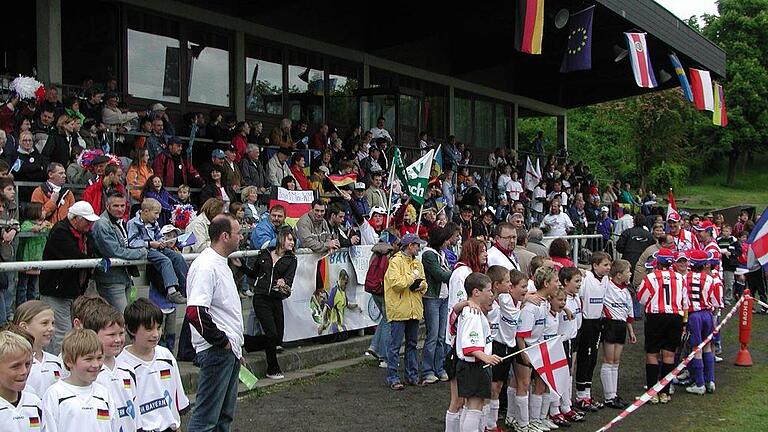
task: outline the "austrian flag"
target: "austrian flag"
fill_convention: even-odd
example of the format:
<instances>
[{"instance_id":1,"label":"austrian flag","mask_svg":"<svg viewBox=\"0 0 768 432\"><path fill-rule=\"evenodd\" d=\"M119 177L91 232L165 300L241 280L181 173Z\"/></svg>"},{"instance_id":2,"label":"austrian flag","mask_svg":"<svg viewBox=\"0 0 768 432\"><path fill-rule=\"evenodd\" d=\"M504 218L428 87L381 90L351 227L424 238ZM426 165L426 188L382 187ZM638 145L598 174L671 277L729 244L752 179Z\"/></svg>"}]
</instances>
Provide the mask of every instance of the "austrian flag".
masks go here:
<instances>
[{"instance_id":1,"label":"austrian flag","mask_svg":"<svg viewBox=\"0 0 768 432\"><path fill-rule=\"evenodd\" d=\"M569 369L562 342L558 336L538 345L527 351L528 356L531 364L542 379L553 392L560 396L564 390L566 392L569 384Z\"/></svg>"},{"instance_id":2,"label":"austrian flag","mask_svg":"<svg viewBox=\"0 0 768 432\"><path fill-rule=\"evenodd\" d=\"M627 40L629 55L631 62L632 68L636 83L639 87L648 88L652 88L657 87L657 82L652 67L646 39L646 33L631 33L625 32L624 34Z\"/></svg>"}]
</instances>

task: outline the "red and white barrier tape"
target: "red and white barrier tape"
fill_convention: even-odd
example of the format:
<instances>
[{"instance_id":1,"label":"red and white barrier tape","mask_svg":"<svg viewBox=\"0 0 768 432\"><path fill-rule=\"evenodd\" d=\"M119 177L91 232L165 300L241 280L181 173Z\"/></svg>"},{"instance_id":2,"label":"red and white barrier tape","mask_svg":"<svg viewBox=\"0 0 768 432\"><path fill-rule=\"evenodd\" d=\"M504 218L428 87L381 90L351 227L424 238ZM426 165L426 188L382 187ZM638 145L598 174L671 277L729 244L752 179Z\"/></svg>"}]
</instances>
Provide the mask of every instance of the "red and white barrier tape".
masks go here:
<instances>
[{"instance_id":1,"label":"red and white barrier tape","mask_svg":"<svg viewBox=\"0 0 768 432\"><path fill-rule=\"evenodd\" d=\"M649 389L632 404L607 424L600 428L595 432L602 432L606 431L620 422L647 402L667 385L681 372L694 357L696 353L702 350L704 346L711 342L712 339L737 311L745 298L743 295L737 302L729 313L721 320L720 324L715 327L714 331L697 346L692 351L677 367L665 376L651 388Z\"/></svg>"},{"instance_id":2,"label":"red and white barrier tape","mask_svg":"<svg viewBox=\"0 0 768 432\"><path fill-rule=\"evenodd\" d=\"M757 299L758 298L751 297L753 301L760 305L764 308L768 309L768 304L765 303Z\"/></svg>"}]
</instances>

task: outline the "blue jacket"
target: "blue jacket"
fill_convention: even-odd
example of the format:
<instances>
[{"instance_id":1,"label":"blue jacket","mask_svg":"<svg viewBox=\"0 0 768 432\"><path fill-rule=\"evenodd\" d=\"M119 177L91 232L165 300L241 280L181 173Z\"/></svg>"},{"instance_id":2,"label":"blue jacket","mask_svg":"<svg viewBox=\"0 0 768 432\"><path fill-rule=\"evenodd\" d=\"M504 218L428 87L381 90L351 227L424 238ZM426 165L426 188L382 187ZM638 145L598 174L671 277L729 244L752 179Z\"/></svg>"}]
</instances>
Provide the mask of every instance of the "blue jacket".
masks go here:
<instances>
[{"instance_id":1,"label":"blue jacket","mask_svg":"<svg viewBox=\"0 0 768 432\"><path fill-rule=\"evenodd\" d=\"M261 219L252 231L250 241L251 249L258 250L263 249L266 243L267 247L274 248L276 245L277 231L274 227L270 219L268 211L262 214Z\"/></svg>"},{"instance_id":2,"label":"blue jacket","mask_svg":"<svg viewBox=\"0 0 768 432\"><path fill-rule=\"evenodd\" d=\"M123 236L122 232L111 220L107 212L104 212L99 220L94 223L91 231L91 235L95 244L97 254L102 257L117 258L132 260L138 260L146 258L147 252L146 248L131 248L127 246L127 241ZM129 267L112 267L105 272L100 266L95 268L93 275L93 279L98 283L103 284L118 284L123 283L129 286L130 280Z\"/></svg>"},{"instance_id":3,"label":"blue jacket","mask_svg":"<svg viewBox=\"0 0 768 432\"><path fill-rule=\"evenodd\" d=\"M128 247L133 248L148 248L148 242L153 241L158 241L162 242L164 238L162 234L160 225L156 221L149 230L141 219L139 213L133 218L129 220L127 224L128 242Z\"/></svg>"}]
</instances>

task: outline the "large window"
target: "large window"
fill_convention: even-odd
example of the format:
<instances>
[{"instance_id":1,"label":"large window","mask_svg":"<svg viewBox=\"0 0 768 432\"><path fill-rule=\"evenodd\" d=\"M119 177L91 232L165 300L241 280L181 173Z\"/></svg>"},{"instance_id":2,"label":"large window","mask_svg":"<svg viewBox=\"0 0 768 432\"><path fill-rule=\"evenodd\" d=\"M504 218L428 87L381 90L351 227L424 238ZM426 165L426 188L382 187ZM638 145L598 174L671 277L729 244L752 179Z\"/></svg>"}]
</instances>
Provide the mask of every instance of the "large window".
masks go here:
<instances>
[{"instance_id":1,"label":"large window","mask_svg":"<svg viewBox=\"0 0 768 432\"><path fill-rule=\"evenodd\" d=\"M497 103L495 106L495 127L496 135L495 146L508 148L511 147L510 131L511 113L511 109L509 105L501 104Z\"/></svg>"},{"instance_id":2,"label":"large window","mask_svg":"<svg viewBox=\"0 0 768 432\"><path fill-rule=\"evenodd\" d=\"M493 144L493 103L485 100L475 100L474 119L474 129L473 144L478 147L491 148Z\"/></svg>"},{"instance_id":3,"label":"large window","mask_svg":"<svg viewBox=\"0 0 768 432\"><path fill-rule=\"evenodd\" d=\"M180 63L181 59L178 23L163 18L135 13L129 15L127 38L128 42L128 91L131 95L142 98L176 103L180 103Z\"/></svg>"},{"instance_id":4,"label":"large window","mask_svg":"<svg viewBox=\"0 0 768 432\"><path fill-rule=\"evenodd\" d=\"M356 65L334 60L329 61L328 86L328 103L327 122L333 126L339 128L342 137L351 131L348 129L354 125L359 124L359 118L357 97L355 93L360 86L359 77L359 70Z\"/></svg>"},{"instance_id":5,"label":"large window","mask_svg":"<svg viewBox=\"0 0 768 432\"><path fill-rule=\"evenodd\" d=\"M104 88L107 78L118 77L120 52L117 48L120 44L119 7L117 3L89 0L82 0L75 2L61 2L62 84L81 86L86 79L93 79L95 88ZM4 29L5 34L13 37L15 33L13 27ZM7 20L6 24L11 24L16 20ZM22 3L18 3L14 7L21 7Z\"/></svg>"},{"instance_id":6,"label":"large window","mask_svg":"<svg viewBox=\"0 0 768 432\"><path fill-rule=\"evenodd\" d=\"M472 141L472 99L456 96L454 100L454 134L458 141L466 143Z\"/></svg>"},{"instance_id":7,"label":"large window","mask_svg":"<svg viewBox=\"0 0 768 432\"><path fill-rule=\"evenodd\" d=\"M281 49L263 46L256 44L246 44L246 110L250 112L278 115L283 115L283 57Z\"/></svg>"},{"instance_id":8,"label":"large window","mask_svg":"<svg viewBox=\"0 0 768 432\"><path fill-rule=\"evenodd\" d=\"M288 80L288 90L289 116L294 121L303 118L308 121L310 130L318 129L323 121L323 100L325 81L322 58L316 55L298 52L289 51Z\"/></svg>"},{"instance_id":9,"label":"large window","mask_svg":"<svg viewBox=\"0 0 768 432\"><path fill-rule=\"evenodd\" d=\"M229 94L230 90L230 69L229 42L227 37L213 33L201 31L190 31L187 43L189 72L189 89L188 98L190 102L221 106L230 106Z\"/></svg>"}]
</instances>

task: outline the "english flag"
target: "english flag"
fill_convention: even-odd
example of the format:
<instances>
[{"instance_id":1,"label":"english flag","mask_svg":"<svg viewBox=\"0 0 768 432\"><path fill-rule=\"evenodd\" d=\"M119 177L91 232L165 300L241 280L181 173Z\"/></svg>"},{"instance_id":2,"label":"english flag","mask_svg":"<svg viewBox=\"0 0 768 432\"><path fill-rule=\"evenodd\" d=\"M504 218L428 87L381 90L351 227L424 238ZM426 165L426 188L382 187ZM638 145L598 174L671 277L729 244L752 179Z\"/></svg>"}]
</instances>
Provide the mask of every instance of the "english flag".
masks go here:
<instances>
[{"instance_id":1,"label":"english flag","mask_svg":"<svg viewBox=\"0 0 768 432\"><path fill-rule=\"evenodd\" d=\"M670 220L670 215L672 218L674 220L680 221L681 217L677 210L677 208L672 189L670 187L669 191L668 202L668 207L666 220Z\"/></svg>"},{"instance_id":2,"label":"english flag","mask_svg":"<svg viewBox=\"0 0 768 432\"><path fill-rule=\"evenodd\" d=\"M763 266L764 269L768 270L768 209L765 210L751 232L747 242L749 243L748 262L748 269L754 269L758 263Z\"/></svg>"},{"instance_id":3,"label":"english flag","mask_svg":"<svg viewBox=\"0 0 768 432\"><path fill-rule=\"evenodd\" d=\"M713 89L710 72L693 68L690 68L691 85L695 107L699 110L703 110L714 111L714 98Z\"/></svg>"},{"instance_id":4,"label":"english flag","mask_svg":"<svg viewBox=\"0 0 768 432\"><path fill-rule=\"evenodd\" d=\"M657 87L657 82L652 67L645 37L647 33L631 33L625 32L624 34L627 40L629 55L636 83L639 87L648 88L652 88Z\"/></svg>"},{"instance_id":5,"label":"english flag","mask_svg":"<svg viewBox=\"0 0 768 432\"><path fill-rule=\"evenodd\" d=\"M531 364L539 375L551 390L559 396L564 392L566 392L569 385L569 369L562 342L559 335L527 351L528 356Z\"/></svg>"}]
</instances>

